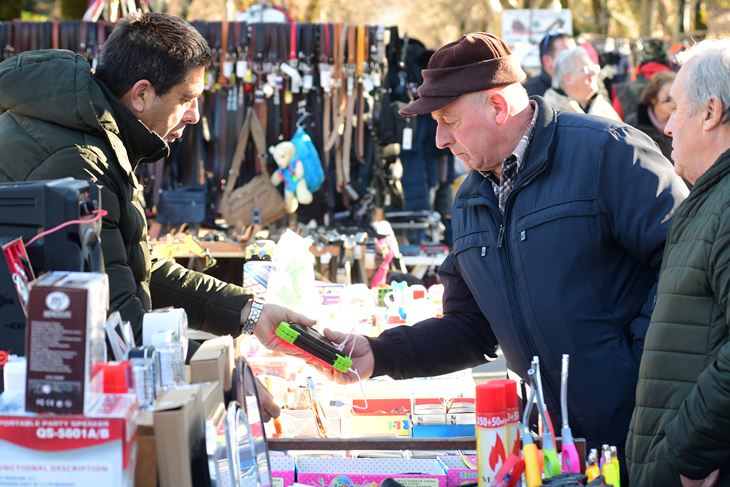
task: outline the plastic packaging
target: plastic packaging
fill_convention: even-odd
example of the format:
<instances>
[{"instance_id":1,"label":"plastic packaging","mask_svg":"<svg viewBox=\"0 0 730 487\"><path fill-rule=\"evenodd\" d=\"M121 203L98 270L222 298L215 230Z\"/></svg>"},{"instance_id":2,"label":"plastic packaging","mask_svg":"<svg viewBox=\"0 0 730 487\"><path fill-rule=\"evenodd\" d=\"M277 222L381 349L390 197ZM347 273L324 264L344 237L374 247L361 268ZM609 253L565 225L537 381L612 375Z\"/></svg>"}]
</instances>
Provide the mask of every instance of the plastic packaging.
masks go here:
<instances>
[{"instance_id":1,"label":"plastic packaging","mask_svg":"<svg viewBox=\"0 0 730 487\"><path fill-rule=\"evenodd\" d=\"M311 240L303 238L288 229L281 237L274 250L273 261L275 265L275 271L270 275L267 290L267 303L278 304L307 315L314 315L313 308L318 308L319 300L315 292L314 257L309 250Z\"/></svg>"},{"instance_id":2,"label":"plastic packaging","mask_svg":"<svg viewBox=\"0 0 730 487\"><path fill-rule=\"evenodd\" d=\"M145 346L132 349L128 352L128 357L132 364L132 372L134 377L135 391L141 409L152 409L156 400L157 370L158 356L154 347L150 346Z\"/></svg>"},{"instance_id":3,"label":"plastic packaging","mask_svg":"<svg viewBox=\"0 0 730 487\"><path fill-rule=\"evenodd\" d=\"M25 357L14 355L8 355L8 361L3 368L4 380L4 388L7 393L25 393L26 375L26 369L27 365Z\"/></svg>"},{"instance_id":4,"label":"plastic packaging","mask_svg":"<svg viewBox=\"0 0 730 487\"><path fill-rule=\"evenodd\" d=\"M160 390L165 390L170 389L185 383L184 376L184 356L182 344L172 330L165 330L157 332L153 335L152 340L153 345L157 351L159 366L158 382Z\"/></svg>"}]
</instances>

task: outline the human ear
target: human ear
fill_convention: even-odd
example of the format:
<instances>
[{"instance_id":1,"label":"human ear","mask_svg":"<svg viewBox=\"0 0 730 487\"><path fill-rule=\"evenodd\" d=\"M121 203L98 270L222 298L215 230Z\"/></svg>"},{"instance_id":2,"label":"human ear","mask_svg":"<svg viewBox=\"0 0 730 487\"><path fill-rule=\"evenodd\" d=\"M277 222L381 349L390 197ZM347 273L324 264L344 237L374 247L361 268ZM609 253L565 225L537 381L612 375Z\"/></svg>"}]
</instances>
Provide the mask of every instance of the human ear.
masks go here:
<instances>
[{"instance_id":1,"label":"human ear","mask_svg":"<svg viewBox=\"0 0 730 487\"><path fill-rule=\"evenodd\" d=\"M500 91L496 91L489 94L488 102L494 111L495 121L498 125L504 125L508 121L510 114L510 106L504 94Z\"/></svg>"},{"instance_id":2,"label":"human ear","mask_svg":"<svg viewBox=\"0 0 730 487\"><path fill-rule=\"evenodd\" d=\"M723 123L723 121L725 110L722 101L713 97L709 101L704 111L703 129L706 131L710 131Z\"/></svg>"},{"instance_id":3,"label":"human ear","mask_svg":"<svg viewBox=\"0 0 730 487\"><path fill-rule=\"evenodd\" d=\"M154 89L149 81L145 79L143 79L136 82L122 97L122 101L128 109L137 114L144 112L146 108L150 105L155 94Z\"/></svg>"}]
</instances>

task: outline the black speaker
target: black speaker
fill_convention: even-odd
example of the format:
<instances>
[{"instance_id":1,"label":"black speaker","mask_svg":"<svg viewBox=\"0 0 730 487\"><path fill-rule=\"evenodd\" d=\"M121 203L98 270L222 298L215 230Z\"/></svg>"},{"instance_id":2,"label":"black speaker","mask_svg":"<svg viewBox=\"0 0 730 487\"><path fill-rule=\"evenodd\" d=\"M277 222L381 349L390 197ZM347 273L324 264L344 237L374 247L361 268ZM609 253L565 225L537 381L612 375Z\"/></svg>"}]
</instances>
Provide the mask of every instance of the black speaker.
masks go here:
<instances>
[{"instance_id":1,"label":"black speaker","mask_svg":"<svg viewBox=\"0 0 730 487\"><path fill-rule=\"evenodd\" d=\"M97 186L86 181L64 178L58 180L11 183L0 183L0 247L3 251L0 255L0 392L3 391L3 367L8 354L24 355L25 315L21 296L23 285L18 275L38 276L47 271L69 271L104 272L103 260L99 240L101 221L96 210L100 208L100 192ZM27 258L17 251L19 237L24 242ZM28 245L35 236L49 230L53 230ZM63 226L72 220L76 223Z\"/></svg>"}]
</instances>

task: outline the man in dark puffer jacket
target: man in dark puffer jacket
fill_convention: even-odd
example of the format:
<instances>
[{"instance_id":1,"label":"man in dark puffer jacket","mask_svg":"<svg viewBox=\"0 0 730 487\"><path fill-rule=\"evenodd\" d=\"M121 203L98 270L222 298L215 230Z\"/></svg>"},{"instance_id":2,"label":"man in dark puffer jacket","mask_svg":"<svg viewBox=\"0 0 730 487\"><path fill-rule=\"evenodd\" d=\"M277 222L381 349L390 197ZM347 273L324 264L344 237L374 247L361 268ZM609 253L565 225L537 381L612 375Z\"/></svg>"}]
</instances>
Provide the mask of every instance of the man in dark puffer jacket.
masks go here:
<instances>
[{"instance_id":1,"label":"man in dark puffer jacket","mask_svg":"<svg viewBox=\"0 0 730 487\"><path fill-rule=\"evenodd\" d=\"M89 180L100 187L102 207L109 213L104 217L100 238L110 285L110 309L120 311L123 319L131 322L136 338L140 344L143 314L153 308L173 306L186 309L191 327L218 334L254 333L265 346L276 347L275 328L280 321L313 322L284 308L255 302L238 287L189 270L170 260L152 258L147 241L147 231L141 187L135 177L134 170L139 163L153 162L169 153L168 144L180 138L186 125L197 123L199 119L197 98L202 94L204 72L211 59L210 49L200 34L185 21L168 15L152 13L133 16L119 23L104 45L95 74L84 58L68 51L52 50L26 52L0 63L0 105L8 110L0 118L0 182L51 179L66 177Z\"/></svg>"},{"instance_id":2,"label":"man in dark puffer jacket","mask_svg":"<svg viewBox=\"0 0 730 487\"><path fill-rule=\"evenodd\" d=\"M676 211L670 228L658 283L657 300L645 342L636 395L636 402L627 443L627 455L632 486L730 486L730 341L728 300L730 290L730 40L703 41L685 53L683 64L669 93L673 110L664 131L673 138L672 157L678 174L694 185L689 195Z\"/></svg>"}]
</instances>

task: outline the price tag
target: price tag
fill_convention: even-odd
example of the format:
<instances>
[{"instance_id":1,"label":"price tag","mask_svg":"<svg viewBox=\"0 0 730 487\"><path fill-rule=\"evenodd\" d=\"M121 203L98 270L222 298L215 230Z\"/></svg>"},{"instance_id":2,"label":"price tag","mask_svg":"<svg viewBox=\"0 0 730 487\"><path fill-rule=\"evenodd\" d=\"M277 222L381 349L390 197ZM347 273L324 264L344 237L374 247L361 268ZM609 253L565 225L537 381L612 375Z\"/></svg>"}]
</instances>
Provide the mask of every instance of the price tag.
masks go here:
<instances>
[{"instance_id":1,"label":"price tag","mask_svg":"<svg viewBox=\"0 0 730 487\"><path fill-rule=\"evenodd\" d=\"M408 127L403 130L403 134L401 146L401 150L412 150L413 134L413 128Z\"/></svg>"},{"instance_id":2,"label":"price tag","mask_svg":"<svg viewBox=\"0 0 730 487\"><path fill-rule=\"evenodd\" d=\"M246 73L248 70L248 65L247 61L241 60L240 60L236 62L236 74L237 78L242 79L245 77Z\"/></svg>"}]
</instances>

